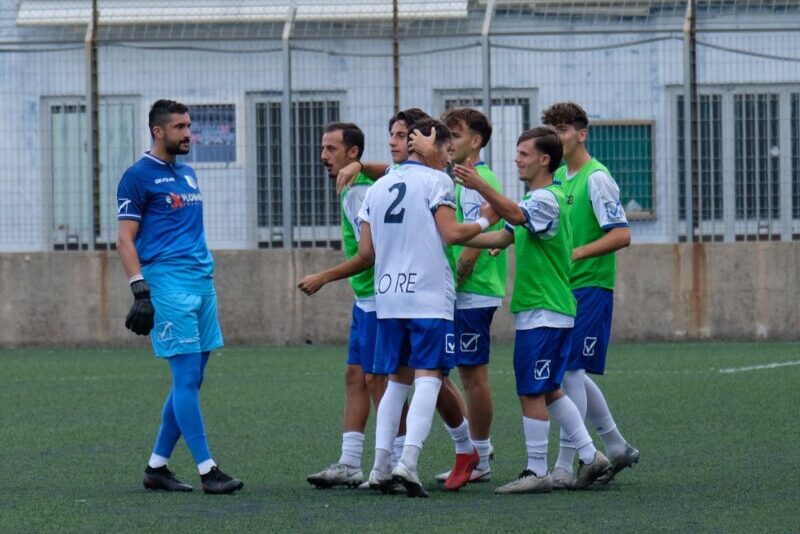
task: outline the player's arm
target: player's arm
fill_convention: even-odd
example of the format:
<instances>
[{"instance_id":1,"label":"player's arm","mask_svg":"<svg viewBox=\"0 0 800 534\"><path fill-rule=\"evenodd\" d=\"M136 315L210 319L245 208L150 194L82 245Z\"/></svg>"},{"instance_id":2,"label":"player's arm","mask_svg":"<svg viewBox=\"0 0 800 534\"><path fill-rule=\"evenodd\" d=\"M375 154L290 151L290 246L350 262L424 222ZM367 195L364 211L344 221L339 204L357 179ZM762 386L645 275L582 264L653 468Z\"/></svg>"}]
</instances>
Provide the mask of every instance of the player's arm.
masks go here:
<instances>
[{"instance_id":1,"label":"player's arm","mask_svg":"<svg viewBox=\"0 0 800 534\"><path fill-rule=\"evenodd\" d=\"M436 210L434 216L438 230L444 239L449 244L454 244L463 243L477 236L487 228L498 221L500 219L488 203L481 207L481 218L475 222L462 224L458 223L455 215L455 209L450 205L442 204Z\"/></svg>"},{"instance_id":2,"label":"player's arm","mask_svg":"<svg viewBox=\"0 0 800 534\"><path fill-rule=\"evenodd\" d=\"M617 251L630 245L631 239L630 227L617 227L606 232L604 236L591 243L578 247L573 250L573 261L576 261L593 257L602 256Z\"/></svg>"},{"instance_id":3,"label":"player's arm","mask_svg":"<svg viewBox=\"0 0 800 534\"><path fill-rule=\"evenodd\" d=\"M371 178L376 180L384 176L390 164L378 162L363 162L359 161L350 163L342 168L337 175L336 184L336 191L338 196L345 187L350 186L360 172Z\"/></svg>"},{"instance_id":4,"label":"player's arm","mask_svg":"<svg viewBox=\"0 0 800 534\"><path fill-rule=\"evenodd\" d=\"M150 297L149 286L142 276L140 261L135 246L134 241L139 229L139 221L126 219L119 221L118 229L117 250L125 273L128 278L134 297L134 301L126 318L125 326L138 335L148 335L154 325L154 309Z\"/></svg>"},{"instance_id":5,"label":"player's arm","mask_svg":"<svg viewBox=\"0 0 800 534\"><path fill-rule=\"evenodd\" d=\"M465 246L459 256L457 263L457 274L459 283L466 279L473 271L478 258L481 252L480 249Z\"/></svg>"},{"instance_id":6,"label":"player's arm","mask_svg":"<svg viewBox=\"0 0 800 534\"><path fill-rule=\"evenodd\" d=\"M465 243L465 245L479 249L504 249L514 243L514 233L509 228L481 234L471 239Z\"/></svg>"},{"instance_id":7,"label":"player's arm","mask_svg":"<svg viewBox=\"0 0 800 534\"><path fill-rule=\"evenodd\" d=\"M305 276L300 282L297 287L302 291L308 295L312 295L321 289L327 283L351 277L364 271L372 267L373 263L368 263L359 254L352 258L332 268L313 274Z\"/></svg>"},{"instance_id":8,"label":"player's arm","mask_svg":"<svg viewBox=\"0 0 800 534\"><path fill-rule=\"evenodd\" d=\"M361 226L361 230L357 257L361 258L362 261L370 266L373 266L375 262L375 252L371 235L371 227L368 222L362 221Z\"/></svg>"},{"instance_id":9,"label":"player's arm","mask_svg":"<svg viewBox=\"0 0 800 534\"><path fill-rule=\"evenodd\" d=\"M590 175L588 182L589 194L593 210L598 223L605 234L593 242L577 247L573 251L573 261L610 254L631 244L631 234L627 219L620 201L620 195L619 188L613 178L604 172L600 171Z\"/></svg>"},{"instance_id":10,"label":"player's arm","mask_svg":"<svg viewBox=\"0 0 800 534\"><path fill-rule=\"evenodd\" d=\"M477 191L490 204L499 217L513 225L519 225L527 222L525 214L518 204L511 199L499 193L487 182L480 177L470 162L468 165L456 165L453 170L456 175L456 181L465 187Z\"/></svg>"}]
</instances>

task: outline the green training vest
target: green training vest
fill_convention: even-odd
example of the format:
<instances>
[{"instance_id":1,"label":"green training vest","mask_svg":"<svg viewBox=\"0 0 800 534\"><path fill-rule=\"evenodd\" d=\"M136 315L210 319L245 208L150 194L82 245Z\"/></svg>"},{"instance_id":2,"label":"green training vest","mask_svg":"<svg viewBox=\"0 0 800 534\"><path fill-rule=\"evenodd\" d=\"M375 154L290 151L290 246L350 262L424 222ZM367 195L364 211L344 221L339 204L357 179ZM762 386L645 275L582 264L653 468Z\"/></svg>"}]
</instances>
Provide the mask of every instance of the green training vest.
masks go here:
<instances>
[{"instance_id":1,"label":"green training vest","mask_svg":"<svg viewBox=\"0 0 800 534\"><path fill-rule=\"evenodd\" d=\"M358 252L358 243L355 230L344 209L345 200L351 188L347 186L342 192L340 198L341 224L343 246L346 258L351 260ZM350 277L349 281L357 298L366 298L374 296L375 292L374 285L374 266L365 271ZM362 185L371 186L375 182L363 173L359 173L352 185Z\"/></svg>"},{"instance_id":2,"label":"green training vest","mask_svg":"<svg viewBox=\"0 0 800 534\"><path fill-rule=\"evenodd\" d=\"M596 171L602 171L610 175L610 171L601 163L592 157L578 172L571 180L567 180L567 166L561 166L554 175L554 180L561 182L561 187L567 199L569 217L572 225L573 243L575 248L594 242L605 235L598 222L592 206L588 184L589 177ZM614 289L616 269L615 264L615 252L606 255L581 260L574 263L572 267L571 284L572 289L587 287L602 287L610 290Z\"/></svg>"},{"instance_id":3,"label":"green training vest","mask_svg":"<svg viewBox=\"0 0 800 534\"><path fill-rule=\"evenodd\" d=\"M488 250L482 250L477 259L472 273L457 287L457 291L502 298L505 296L507 261L507 254L504 249L496 258L489 255ZM494 173L487 165L480 163L474 166L480 177L490 184L495 191L502 194L502 186ZM457 263L463 249L464 245L450 245L448 249L448 259L452 268L455 280L457 280ZM456 183L455 190L456 216L459 223L464 223L464 216L461 204L461 195L464 187ZM505 222L501 220L489 227L486 231L503 230Z\"/></svg>"},{"instance_id":4,"label":"green training vest","mask_svg":"<svg viewBox=\"0 0 800 534\"><path fill-rule=\"evenodd\" d=\"M516 272L511 307L513 313L538 309L548 310L572 317L576 317L576 301L569 286L572 251L572 235L569 217L566 210L566 198L559 185L551 184L544 188L554 194L559 206L559 226L556 235L548 240L532 233L524 225L516 226L514 231L516 255ZM524 200L529 199L532 193L525 194Z\"/></svg>"}]
</instances>

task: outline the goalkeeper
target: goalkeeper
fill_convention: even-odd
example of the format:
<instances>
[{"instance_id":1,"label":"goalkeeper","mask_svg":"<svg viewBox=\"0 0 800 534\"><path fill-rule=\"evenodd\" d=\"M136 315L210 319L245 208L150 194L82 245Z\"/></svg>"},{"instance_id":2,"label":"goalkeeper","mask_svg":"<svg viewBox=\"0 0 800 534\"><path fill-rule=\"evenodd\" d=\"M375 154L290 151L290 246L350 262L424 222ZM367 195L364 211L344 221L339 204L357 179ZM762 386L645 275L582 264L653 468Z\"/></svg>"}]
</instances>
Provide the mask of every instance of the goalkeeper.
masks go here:
<instances>
[{"instance_id":1,"label":"goalkeeper","mask_svg":"<svg viewBox=\"0 0 800 534\"><path fill-rule=\"evenodd\" d=\"M191 123L188 107L175 101L160 100L154 103L149 114L149 126L153 142L151 150L125 172L118 187L117 204L119 224L117 249L135 299L124 325L138 335L150 335L155 354L168 362L172 376L172 388L163 407L160 429L143 480L144 487L151 490L192 491L192 486L181 482L166 466L179 437L183 437L199 470L203 490L207 493L221 494L234 492L243 486L242 482L223 473L217 466L210 453L199 401L199 390L211 351L224 345L217 317L217 302L213 277L214 261L207 247L203 225L203 200L194 169L175 158L189 152L191 137Z\"/></svg>"}]
</instances>

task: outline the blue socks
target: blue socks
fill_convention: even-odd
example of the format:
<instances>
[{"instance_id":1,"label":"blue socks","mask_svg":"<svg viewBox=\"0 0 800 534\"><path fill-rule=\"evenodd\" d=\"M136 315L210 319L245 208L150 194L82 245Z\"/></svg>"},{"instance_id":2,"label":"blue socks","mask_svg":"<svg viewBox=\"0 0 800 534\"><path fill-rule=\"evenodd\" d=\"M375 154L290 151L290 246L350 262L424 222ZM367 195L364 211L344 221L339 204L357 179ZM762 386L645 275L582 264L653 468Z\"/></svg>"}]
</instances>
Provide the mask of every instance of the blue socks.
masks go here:
<instances>
[{"instance_id":1,"label":"blue socks","mask_svg":"<svg viewBox=\"0 0 800 534\"><path fill-rule=\"evenodd\" d=\"M204 370L210 356L209 352L176 355L168 358L173 380L172 388L163 407L161 424L153 452L161 457L169 458L179 438L183 436L197 465L211 458L199 401L199 390L203 380Z\"/></svg>"}]
</instances>

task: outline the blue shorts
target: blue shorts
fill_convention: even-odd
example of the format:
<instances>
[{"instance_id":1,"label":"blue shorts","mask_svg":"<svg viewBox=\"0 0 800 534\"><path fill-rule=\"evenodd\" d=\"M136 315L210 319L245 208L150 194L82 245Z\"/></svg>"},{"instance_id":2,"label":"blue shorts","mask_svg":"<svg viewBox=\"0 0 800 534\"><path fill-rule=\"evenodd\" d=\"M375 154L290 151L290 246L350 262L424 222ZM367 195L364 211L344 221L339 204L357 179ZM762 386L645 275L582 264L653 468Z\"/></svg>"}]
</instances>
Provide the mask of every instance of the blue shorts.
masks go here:
<instances>
[{"instance_id":1,"label":"blue shorts","mask_svg":"<svg viewBox=\"0 0 800 534\"><path fill-rule=\"evenodd\" d=\"M456 337L455 362L457 366L475 366L488 364L490 359L491 340L490 335L490 327L497 307L480 308L456 310L455 315L455 331Z\"/></svg>"},{"instance_id":2,"label":"blue shorts","mask_svg":"<svg viewBox=\"0 0 800 534\"><path fill-rule=\"evenodd\" d=\"M395 374L401 365L417 369L452 369L456 344L453 321L445 319L392 319L378 319L377 336L373 373L382 375Z\"/></svg>"},{"instance_id":3,"label":"blue shorts","mask_svg":"<svg viewBox=\"0 0 800 534\"><path fill-rule=\"evenodd\" d=\"M154 352L159 357L167 358L175 355L206 352L223 346L223 339L218 320L216 295L200 295L184 293L170 293L151 297L155 312L155 325L150 334Z\"/></svg>"},{"instance_id":4,"label":"blue shorts","mask_svg":"<svg viewBox=\"0 0 800 534\"><path fill-rule=\"evenodd\" d=\"M518 395L538 395L558 390L560 388L567 365L571 328L559 328L542 327L516 331L514 350L514 366Z\"/></svg>"},{"instance_id":5,"label":"blue shorts","mask_svg":"<svg viewBox=\"0 0 800 534\"><path fill-rule=\"evenodd\" d=\"M577 301L577 314L572 332L571 348L567 370L571 371L585 369L587 373L604 374L607 353L610 337L613 308L613 291L604 288L594 287L576 289L573 293Z\"/></svg>"},{"instance_id":6,"label":"blue shorts","mask_svg":"<svg viewBox=\"0 0 800 534\"><path fill-rule=\"evenodd\" d=\"M370 374L373 372L377 327L377 316L376 312L369 312L362 309L354 303L352 313L352 318L349 339L347 365L360 365L364 373Z\"/></svg>"}]
</instances>

